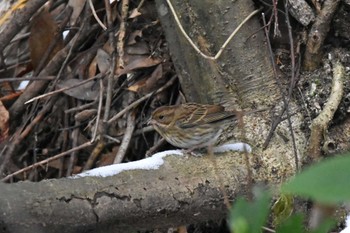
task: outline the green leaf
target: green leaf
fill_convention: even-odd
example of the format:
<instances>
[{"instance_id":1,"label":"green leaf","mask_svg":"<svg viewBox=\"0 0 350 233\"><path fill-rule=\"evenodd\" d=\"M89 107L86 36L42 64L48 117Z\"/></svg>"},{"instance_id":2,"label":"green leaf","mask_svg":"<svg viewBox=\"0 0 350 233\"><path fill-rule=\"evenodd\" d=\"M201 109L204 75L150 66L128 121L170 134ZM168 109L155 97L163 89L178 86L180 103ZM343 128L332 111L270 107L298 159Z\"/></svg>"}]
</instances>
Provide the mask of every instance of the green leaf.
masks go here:
<instances>
[{"instance_id":1,"label":"green leaf","mask_svg":"<svg viewBox=\"0 0 350 233\"><path fill-rule=\"evenodd\" d=\"M326 204L336 204L340 202L350 201L350 154L345 154L347 155L337 157L323 161L308 168L300 174L295 177L289 182L285 183L282 187L282 192L299 195L302 197L314 199L318 202Z\"/></svg>"},{"instance_id":2,"label":"green leaf","mask_svg":"<svg viewBox=\"0 0 350 233\"><path fill-rule=\"evenodd\" d=\"M292 195L290 195L280 194L280 195L276 200L273 205L271 209L272 209L273 217L273 225L277 226L278 225L282 222L289 218L293 211L294 200Z\"/></svg>"},{"instance_id":3,"label":"green leaf","mask_svg":"<svg viewBox=\"0 0 350 233\"><path fill-rule=\"evenodd\" d=\"M318 228L307 232L303 224L305 216L302 214L294 214L277 226L276 233L307 233L305 232L314 233L326 233L330 232L332 228L336 226L336 222L332 219L325 219L318 227Z\"/></svg>"},{"instance_id":4,"label":"green leaf","mask_svg":"<svg viewBox=\"0 0 350 233\"><path fill-rule=\"evenodd\" d=\"M331 232L332 228L334 228L335 227L337 222L333 219L328 218L328 219L323 220L321 224L319 225L317 229L310 231L310 233L326 233Z\"/></svg>"},{"instance_id":5,"label":"green leaf","mask_svg":"<svg viewBox=\"0 0 350 233\"><path fill-rule=\"evenodd\" d=\"M236 203L230 211L229 224L231 232L238 233L252 233L261 232L261 228L265 222L267 218L269 211L270 199L270 195L266 192L260 192L255 201L251 203L247 202L245 199L241 198L237 199Z\"/></svg>"},{"instance_id":6,"label":"green leaf","mask_svg":"<svg viewBox=\"0 0 350 233\"><path fill-rule=\"evenodd\" d=\"M293 215L287 219L277 227L276 232L277 233L304 233L304 225L303 227L304 216L300 214L296 214L294 215Z\"/></svg>"}]
</instances>

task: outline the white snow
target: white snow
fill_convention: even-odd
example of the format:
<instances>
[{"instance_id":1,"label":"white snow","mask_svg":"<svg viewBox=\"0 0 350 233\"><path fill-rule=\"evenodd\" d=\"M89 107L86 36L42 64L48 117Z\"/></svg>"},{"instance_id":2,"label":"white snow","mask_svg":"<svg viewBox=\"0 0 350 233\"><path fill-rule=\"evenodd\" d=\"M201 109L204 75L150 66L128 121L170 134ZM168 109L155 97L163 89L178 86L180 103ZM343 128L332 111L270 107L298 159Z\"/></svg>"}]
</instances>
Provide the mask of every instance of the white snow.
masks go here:
<instances>
[{"instance_id":1,"label":"white snow","mask_svg":"<svg viewBox=\"0 0 350 233\"><path fill-rule=\"evenodd\" d=\"M22 81L18 87L17 90L24 90L27 86L29 84L29 80L24 80L26 81Z\"/></svg>"},{"instance_id":2,"label":"white snow","mask_svg":"<svg viewBox=\"0 0 350 233\"><path fill-rule=\"evenodd\" d=\"M239 142L240 143L225 144L221 146L213 148L214 153L222 153L230 151L238 151L243 152L248 151L246 152L251 153L252 149L250 145L245 143Z\"/></svg>"},{"instance_id":3,"label":"white snow","mask_svg":"<svg viewBox=\"0 0 350 233\"><path fill-rule=\"evenodd\" d=\"M63 38L64 40L66 38L69 32L69 30L66 30L62 32Z\"/></svg>"},{"instance_id":4,"label":"white snow","mask_svg":"<svg viewBox=\"0 0 350 233\"><path fill-rule=\"evenodd\" d=\"M85 171L70 178L78 178L88 176L98 176L103 177L112 176L118 174L123 171L140 169L143 170L154 170L159 168L164 162L163 158L167 156L168 155L183 155L183 153L179 150L167 150L169 151L160 152L155 154L151 157L136 161L132 162L117 164L96 168L91 170Z\"/></svg>"},{"instance_id":5,"label":"white snow","mask_svg":"<svg viewBox=\"0 0 350 233\"><path fill-rule=\"evenodd\" d=\"M137 161L125 163L111 165L97 168L80 173L69 178L77 178L89 176L95 176L104 177L116 175L124 171L140 169L141 170L154 170L159 168L164 162L163 158L169 155L177 155L184 156L182 150L169 150L154 154L152 157L147 158ZM246 151L249 153L253 150L248 144L242 143L235 143L233 144L226 144L219 147L214 147L213 149L215 153L223 153L229 151L239 151L243 152Z\"/></svg>"},{"instance_id":6,"label":"white snow","mask_svg":"<svg viewBox=\"0 0 350 233\"><path fill-rule=\"evenodd\" d=\"M346 219L345 221L346 225L345 229L344 229L339 233L350 233L350 214L349 214Z\"/></svg>"}]
</instances>

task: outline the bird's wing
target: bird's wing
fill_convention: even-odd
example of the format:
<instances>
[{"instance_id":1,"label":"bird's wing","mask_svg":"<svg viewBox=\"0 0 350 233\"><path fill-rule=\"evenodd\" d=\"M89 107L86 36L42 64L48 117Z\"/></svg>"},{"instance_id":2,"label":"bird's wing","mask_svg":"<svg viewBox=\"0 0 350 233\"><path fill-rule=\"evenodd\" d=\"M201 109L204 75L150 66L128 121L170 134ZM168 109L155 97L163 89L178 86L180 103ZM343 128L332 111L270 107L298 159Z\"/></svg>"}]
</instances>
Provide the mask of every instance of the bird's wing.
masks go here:
<instances>
[{"instance_id":1,"label":"bird's wing","mask_svg":"<svg viewBox=\"0 0 350 233\"><path fill-rule=\"evenodd\" d=\"M184 116L183 120L178 122L178 126L183 128L187 128L199 125L207 124L216 122L230 117L234 117L236 113L232 112L225 111L224 107L217 105L205 105L191 104L187 104L185 107L184 112L188 112L189 113Z\"/></svg>"}]
</instances>

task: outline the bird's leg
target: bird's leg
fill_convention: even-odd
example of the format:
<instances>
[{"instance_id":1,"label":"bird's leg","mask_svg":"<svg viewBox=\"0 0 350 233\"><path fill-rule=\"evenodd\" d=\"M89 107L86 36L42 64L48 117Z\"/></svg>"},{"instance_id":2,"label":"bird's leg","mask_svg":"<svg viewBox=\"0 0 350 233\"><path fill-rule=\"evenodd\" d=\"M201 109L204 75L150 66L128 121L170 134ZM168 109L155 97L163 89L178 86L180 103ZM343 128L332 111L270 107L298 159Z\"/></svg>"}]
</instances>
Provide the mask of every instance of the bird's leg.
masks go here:
<instances>
[{"instance_id":1,"label":"bird's leg","mask_svg":"<svg viewBox=\"0 0 350 233\"><path fill-rule=\"evenodd\" d=\"M189 149L184 149L181 151L185 154L188 154L192 156L198 157L202 157L204 155L201 153L195 152L194 150L198 149L196 148L193 148Z\"/></svg>"},{"instance_id":2,"label":"bird's leg","mask_svg":"<svg viewBox=\"0 0 350 233\"><path fill-rule=\"evenodd\" d=\"M200 148L196 147L188 149L184 149L181 151L185 154L189 154L196 157L202 157L205 153L205 152L209 155L213 155L213 145L208 145L207 148L199 147ZM197 150L197 152L194 151ZM205 150L206 148L206 152Z\"/></svg>"}]
</instances>

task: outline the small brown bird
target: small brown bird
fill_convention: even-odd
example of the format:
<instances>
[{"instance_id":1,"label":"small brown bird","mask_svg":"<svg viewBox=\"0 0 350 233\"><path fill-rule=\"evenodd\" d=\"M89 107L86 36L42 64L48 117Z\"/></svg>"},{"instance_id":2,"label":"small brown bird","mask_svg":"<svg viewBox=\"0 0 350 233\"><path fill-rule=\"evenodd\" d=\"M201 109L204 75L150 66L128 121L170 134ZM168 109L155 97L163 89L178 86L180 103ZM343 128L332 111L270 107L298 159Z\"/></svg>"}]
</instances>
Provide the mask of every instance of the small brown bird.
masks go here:
<instances>
[{"instance_id":1,"label":"small brown bird","mask_svg":"<svg viewBox=\"0 0 350 233\"><path fill-rule=\"evenodd\" d=\"M224 129L228 127L228 125L236 123L238 115L244 112L232 111L225 111L224 107L219 105L207 105L192 103L188 103L184 104L171 106L163 106L156 109L153 113L149 122L162 137L171 144L180 148L193 150L210 146L213 146Z\"/></svg>"}]
</instances>

